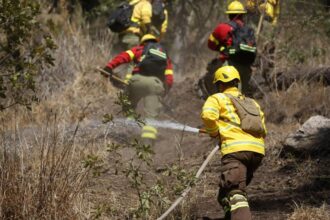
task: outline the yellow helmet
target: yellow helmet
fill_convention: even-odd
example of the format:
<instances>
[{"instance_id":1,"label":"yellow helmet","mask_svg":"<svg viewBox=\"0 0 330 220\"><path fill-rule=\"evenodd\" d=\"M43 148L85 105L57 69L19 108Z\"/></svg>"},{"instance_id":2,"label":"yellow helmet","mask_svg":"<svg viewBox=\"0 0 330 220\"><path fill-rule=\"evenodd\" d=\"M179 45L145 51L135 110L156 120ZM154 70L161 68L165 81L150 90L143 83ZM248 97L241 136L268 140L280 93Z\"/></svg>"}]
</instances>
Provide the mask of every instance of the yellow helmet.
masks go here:
<instances>
[{"instance_id":1,"label":"yellow helmet","mask_svg":"<svg viewBox=\"0 0 330 220\"><path fill-rule=\"evenodd\" d=\"M234 0L236 1L231 2L228 6L226 13L227 14L243 14L247 13L246 9L245 8L241 2Z\"/></svg>"},{"instance_id":2,"label":"yellow helmet","mask_svg":"<svg viewBox=\"0 0 330 220\"><path fill-rule=\"evenodd\" d=\"M158 41L156 36L155 36L151 34L147 34L145 35L141 38L140 43L144 43L145 41L152 40Z\"/></svg>"},{"instance_id":3,"label":"yellow helmet","mask_svg":"<svg viewBox=\"0 0 330 220\"><path fill-rule=\"evenodd\" d=\"M256 4L255 0L247 0L246 7L246 9L250 12L254 13L256 10Z\"/></svg>"},{"instance_id":4,"label":"yellow helmet","mask_svg":"<svg viewBox=\"0 0 330 220\"><path fill-rule=\"evenodd\" d=\"M231 81L235 79L238 79L240 82L240 78L239 73L235 67L233 66L222 66L224 67L220 67L215 73L213 82L214 84L218 82L219 81L226 83Z\"/></svg>"},{"instance_id":5,"label":"yellow helmet","mask_svg":"<svg viewBox=\"0 0 330 220\"><path fill-rule=\"evenodd\" d=\"M259 5L259 10L262 14L264 10L266 16L268 16L272 19L274 19L275 14L274 13L274 6L271 4L267 2L268 3L263 3Z\"/></svg>"}]
</instances>

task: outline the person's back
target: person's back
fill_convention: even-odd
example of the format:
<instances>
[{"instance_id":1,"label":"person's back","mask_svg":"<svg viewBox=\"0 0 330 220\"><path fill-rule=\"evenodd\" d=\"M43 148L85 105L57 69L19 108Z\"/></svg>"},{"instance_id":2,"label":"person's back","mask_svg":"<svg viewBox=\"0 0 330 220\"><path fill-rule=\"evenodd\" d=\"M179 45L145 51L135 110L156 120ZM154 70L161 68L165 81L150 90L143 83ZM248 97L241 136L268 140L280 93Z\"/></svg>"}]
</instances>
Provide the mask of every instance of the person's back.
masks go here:
<instances>
[{"instance_id":1,"label":"person's back","mask_svg":"<svg viewBox=\"0 0 330 220\"><path fill-rule=\"evenodd\" d=\"M127 107L129 107L126 112L131 113L135 111L139 102L143 99L144 106L143 117L146 118L154 118L158 116L162 107L162 102L160 101L164 95L168 93L173 83L173 69L171 61L166 52L159 43L156 37L150 34L148 34L143 36L139 45L132 48L119 54L109 61L107 65L103 70L112 74L113 69L125 63L134 62L135 66L132 73L132 77L128 80L128 84L126 90L126 94L130 102ZM141 137L144 139L146 144L152 144L157 137L157 129L150 125L146 124L142 129ZM150 65L152 69L148 69Z\"/></svg>"},{"instance_id":2,"label":"person's back","mask_svg":"<svg viewBox=\"0 0 330 220\"><path fill-rule=\"evenodd\" d=\"M151 23L152 13L152 6L149 0L133 0L129 3L134 6L134 7L131 19L132 23L132 26L127 29L126 32L127 32L142 36L147 33L148 25L152 24Z\"/></svg>"},{"instance_id":3,"label":"person's back","mask_svg":"<svg viewBox=\"0 0 330 220\"><path fill-rule=\"evenodd\" d=\"M220 53L219 58L215 59L209 64L207 73L199 79L197 89L199 94L203 99L217 91L212 82L214 70L222 66L231 65L238 69L241 79L239 87L243 94L248 94L249 90L249 83L252 71L251 66L254 60L256 53L256 48L253 30L247 26L244 21L244 16L247 12L242 4L238 1L233 1L228 6L226 13L229 17L229 22L223 22L217 25L209 37L207 45L209 49ZM244 50L248 53L240 53ZM249 54L248 58L245 54Z\"/></svg>"},{"instance_id":4,"label":"person's back","mask_svg":"<svg viewBox=\"0 0 330 220\"><path fill-rule=\"evenodd\" d=\"M252 113L260 120L262 128L256 130L260 132L252 134L243 126L244 118L240 115L234 99L240 98L244 98L238 89L238 84L240 80L239 74L235 67L231 66L225 66L218 69L215 73L213 82L217 89L217 93L209 97L204 104L201 115L203 121L207 132L214 138L218 138L221 146L221 159L220 180L218 197L218 201L225 211L225 220L233 219L248 220L252 219L247 198L246 188L252 180L253 174L260 165L265 153L264 138L266 134L266 129L264 119L264 115L257 103L253 101L252 111L247 109L248 113ZM254 128L259 127L259 123L254 124L250 124L250 128Z\"/></svg>"}]
</instances>

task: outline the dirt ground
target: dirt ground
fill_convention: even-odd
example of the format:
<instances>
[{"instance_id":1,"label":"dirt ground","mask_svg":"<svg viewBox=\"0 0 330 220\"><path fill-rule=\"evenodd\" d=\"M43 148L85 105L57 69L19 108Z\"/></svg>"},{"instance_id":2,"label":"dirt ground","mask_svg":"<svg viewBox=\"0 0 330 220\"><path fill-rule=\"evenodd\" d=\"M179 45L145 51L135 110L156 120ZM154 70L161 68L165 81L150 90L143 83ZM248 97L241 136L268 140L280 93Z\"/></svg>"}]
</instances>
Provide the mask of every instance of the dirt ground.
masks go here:
<instances>
[{"instance_id":1,"label":"dirt ground","mask_svg":"<svg viewBox=\"0 0 330 220\"><path fill-rule=\"evenodd\" d=\"M267 154L262 165L257 171L253 180L248 189L250 205L253 215L253 219L260 220L265 219L278 220L287 219L294 209L296 204L305 204L318 207L324 203L330 204L330 184L329 179L330 171L326 169L329 157L309 159L300 159L284 157L281 156L282 147L281 143L288 134L295 131L300 126L296 123L284 124L274 124L268 123L268 130L269 134L266 140ZM204 160L215 144L209 137L204 135L177 131L166 129L159 129L159 138L154 148L155 154L153 159L156 167L161 167L178 163L193 170L197 170ZM221 219L223 213L216 200L216 196L218 187L218 177L220 165L220 156L218 153L213 159L202 176L200 181L188 196L185 202L193 202L194 206L191 211L191 219ZM193 79L188 79L176 85L172 90L169 97L166 98L167 110L160 118L182 123L194 127L201 127L200 113L203 101L196 97L193 86Z\"/></svg>"},{"instance_id":2,"label":"dirt ground","mask_svg":"<svg viewBox=\"0 0 330 220\"><path fill-rule=\"evenodd\" d=\"M330 211L330 184L329 180L330 172L327 168L330 161L328 151L319 157L303 158L296 158L289 156L282 156L282 142L289 133L293 132L299 127L298 123L283 123L277 124L267 122L268 136L266 140L267 153L262 165L257 171L252 182L248 188L249 200L254 219L259 220L267 219L274 220L285 220L294 210L296 204L303 204L318 207L325 203ZM153 164L156 170L164 167L178 164L188 170L196 172L216 143L206 135L159 128L159 137L154 147ZM185 199L184 204L189 204L189 219L220 219L224 216L216 198L218 187L218 179L220 164L220 154L216 154L193 189ZM195 95L192 77L174 85L169 96L165 98L167 105L159 120L169 120L195 127L202 127L200 116L201 108L204 102ZM116 202L123 204L131 202L133 198L136 199L136 193L127 184L126 177L115 172L114 166L118 166L115 162L116 158L105 156L106 160L104 162L108 168L103 171L103 175L92 180L89 185L87 194L91 201L109 203L109 197ZM77 137L77 141L88 142L91 147L103 145L107 141L114 141L124 144L130 141L135 136L139 136L139 130L133 127L117 125L113 126L101 122L102 114L99 112L93 115L89 115L81 124ZM21 136L29 137L37 131L32 129L25 129ZM105 108L109 107L112 112L119 112L119 106L109 103ZM128 158L135 153L128 149L122 149L121 153ZM67 136L74 130L74 127L67 127ZM116 101L113 96L110 101ZM111 197L114 191L116 197ZM99 150L105 154L104 149ZM122 219L121 217L111 219Z\"/></svg>"}]
</instances>

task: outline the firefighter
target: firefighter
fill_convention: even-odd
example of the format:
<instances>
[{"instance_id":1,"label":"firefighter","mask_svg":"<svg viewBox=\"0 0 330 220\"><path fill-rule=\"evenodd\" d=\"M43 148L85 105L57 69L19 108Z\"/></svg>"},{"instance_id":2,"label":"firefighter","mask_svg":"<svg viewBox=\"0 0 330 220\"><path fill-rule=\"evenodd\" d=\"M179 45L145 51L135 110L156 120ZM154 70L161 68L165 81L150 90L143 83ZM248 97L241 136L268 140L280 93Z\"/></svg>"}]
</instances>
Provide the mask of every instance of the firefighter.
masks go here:
<instances>
[{"instance_id":1,"label":"firefighter","mask_svg":"<svg viewBox=\"0 0 330 220\"><path fill-rule=\"evenodd\" d=\"M218 69L215 73L213 82L217 89L217 93L209 97L204 104L201 115L203 121L206 129L210 136L219 139L221 146L221 159L220 180L218 196L218 201L223 208L225 213L225 219L246 220L251 219L251 215L247 198L246 189L247 185L251 182L254 173L261 163L265 153L264 140L266 133L266 129L264 119L264 115L259 106L253 99L250 99L254 104L255 111L259 112L258 120L260 120L259 126L262 130L256 134L252 134L243 129L243 119L238 114L232 97L241 99L244 97L238 89L238 85L240 81L240 76L236 68L232 66L225 66Z\"/></svg>"},{"instance_id":2,"label":"firefighter","mask_svg":"<svg viewBox=\"0 0 330 220\"><path fill-rule=\"evenodd\" d=\"M252 71L251 66L256 55L256 45L254 31L244 23L244 16L247 12L243 4L238 1L233 1L228 5L226 13L229 17L229 22L220 23L209 36L208 43L208 48L212 50L220 53L220 57L212 61L208 66L208 72L198 81L198 93L204 99L213 94L217 90L212 83L213 75L214 71L221 66L230 65L235 66L238 70L240 74L241 82L239 86L243 94L247 94L249 90L249 82ZM250 44L245 46L248 50L246 54L240 53L240 56L232 53L232 47L240 45L243 41L243 40ZM239 37L234 38L237 34ZM245 33L241 32L242 29Z\"/></svg>"},{"instance_id":3,"label":"firefighter","mask_svg":"<svg viewBox=\"0 0 330 220\"><path fill-rule=\"evenodd\" d=\"M135 0L131 0L129 4L134 6L134 7L131 19L131 27L118 35L124 45L125 49L128 49L139 44L140 38L142 36L149 33L154 35L158 37L165 34L167 30L168 20L168 13L165 7L163 0L160 0L161 2L160 3L163 8L163 19L159 22L163 22L159 25L156 20L160 20L153 16L153 2L158 2L159 0ZM155 23L160 26L155 27Z\"/></svg>"},{"instance_id":4,"label":"firefighter","mask_svg":"<svg viewBox=\"0 0 330 220\"><path fill-rule=\"evenodd\" d=\"M155 35L160 39L166 33L168 24L168 13L165 7L163 0L131 0L129 4L133 5L134 7L131 19L131 27L119 34L120 43L120 50L127 50L139 44L140 38L142 36L149 33ZM134 66L130 65L129 64L125 70L125 78L127 82L132 75L131 74ZM157 11L159 15L154 15L152 11ZM153 10L153 4L156 6L155 10Z\"/></svg>"},{"instance_id":5,"label":"firefighter","mask_svg":"<svg viewBox=\"0 0 330 220\"><path fill-rule=\"evenodd\" d=\"M260 13L265 13L265 19L271 23L272 25L276 25L278 21L278 19L280 12L280 0L270 0L258 1L258 2L255 0L248 0L247 3L247 10L252 13L256 13L257 11Z\"/></svg>"},{"instance_id":6,"label":"firefighter","mask_svg":"<svg viewBox=\"0 0 330 220\"><path fill-rule=\"evenodd\" d=\"M139 45L119 54L109 61L104 70L110 74L110 79L114 69L122 64L127 63L134 62L135 65L132 73L132 77L129 79L126 91L130 104L131 109L135 110L139 102L143 99L144 107L144 116L151 119L157 117L162 107L162 103L161 100L164 95L168 93L173 83L173 70L171 61L161 44L158 41L157 37L150 34L148 34L143 36ZM149 125L144 125L141 137L145 139L154 140L157 138L157 129ZM101 74L107 77L109 75Z\"/></svg>"}]
</instances>

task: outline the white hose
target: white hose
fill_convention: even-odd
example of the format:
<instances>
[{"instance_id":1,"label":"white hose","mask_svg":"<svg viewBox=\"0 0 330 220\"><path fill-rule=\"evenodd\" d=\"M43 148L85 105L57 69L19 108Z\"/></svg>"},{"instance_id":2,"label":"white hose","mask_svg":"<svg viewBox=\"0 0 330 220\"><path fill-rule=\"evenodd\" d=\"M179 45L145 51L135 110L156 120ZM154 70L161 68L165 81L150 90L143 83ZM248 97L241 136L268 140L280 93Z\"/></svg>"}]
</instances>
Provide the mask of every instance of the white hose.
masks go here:
<instances>
[{"instance_id":1,"label":"white hose","mask_svg":"<svg viewBox=\"0 0 330 220\"><path fill-rule=\"evenodd\" d=\"M189 185L183 192L180 196L168 209L165 213L158 218L157 219L157 220L161 220L165 219L166 216L172 212L175 208L183 199L189 192L191 189L191 187ZM197 172L195 176L195 177L197 180L209 162L215 154L219 149L219 146L218 143L208 156L201 166Z\"/></svg>"}]
</instances>

